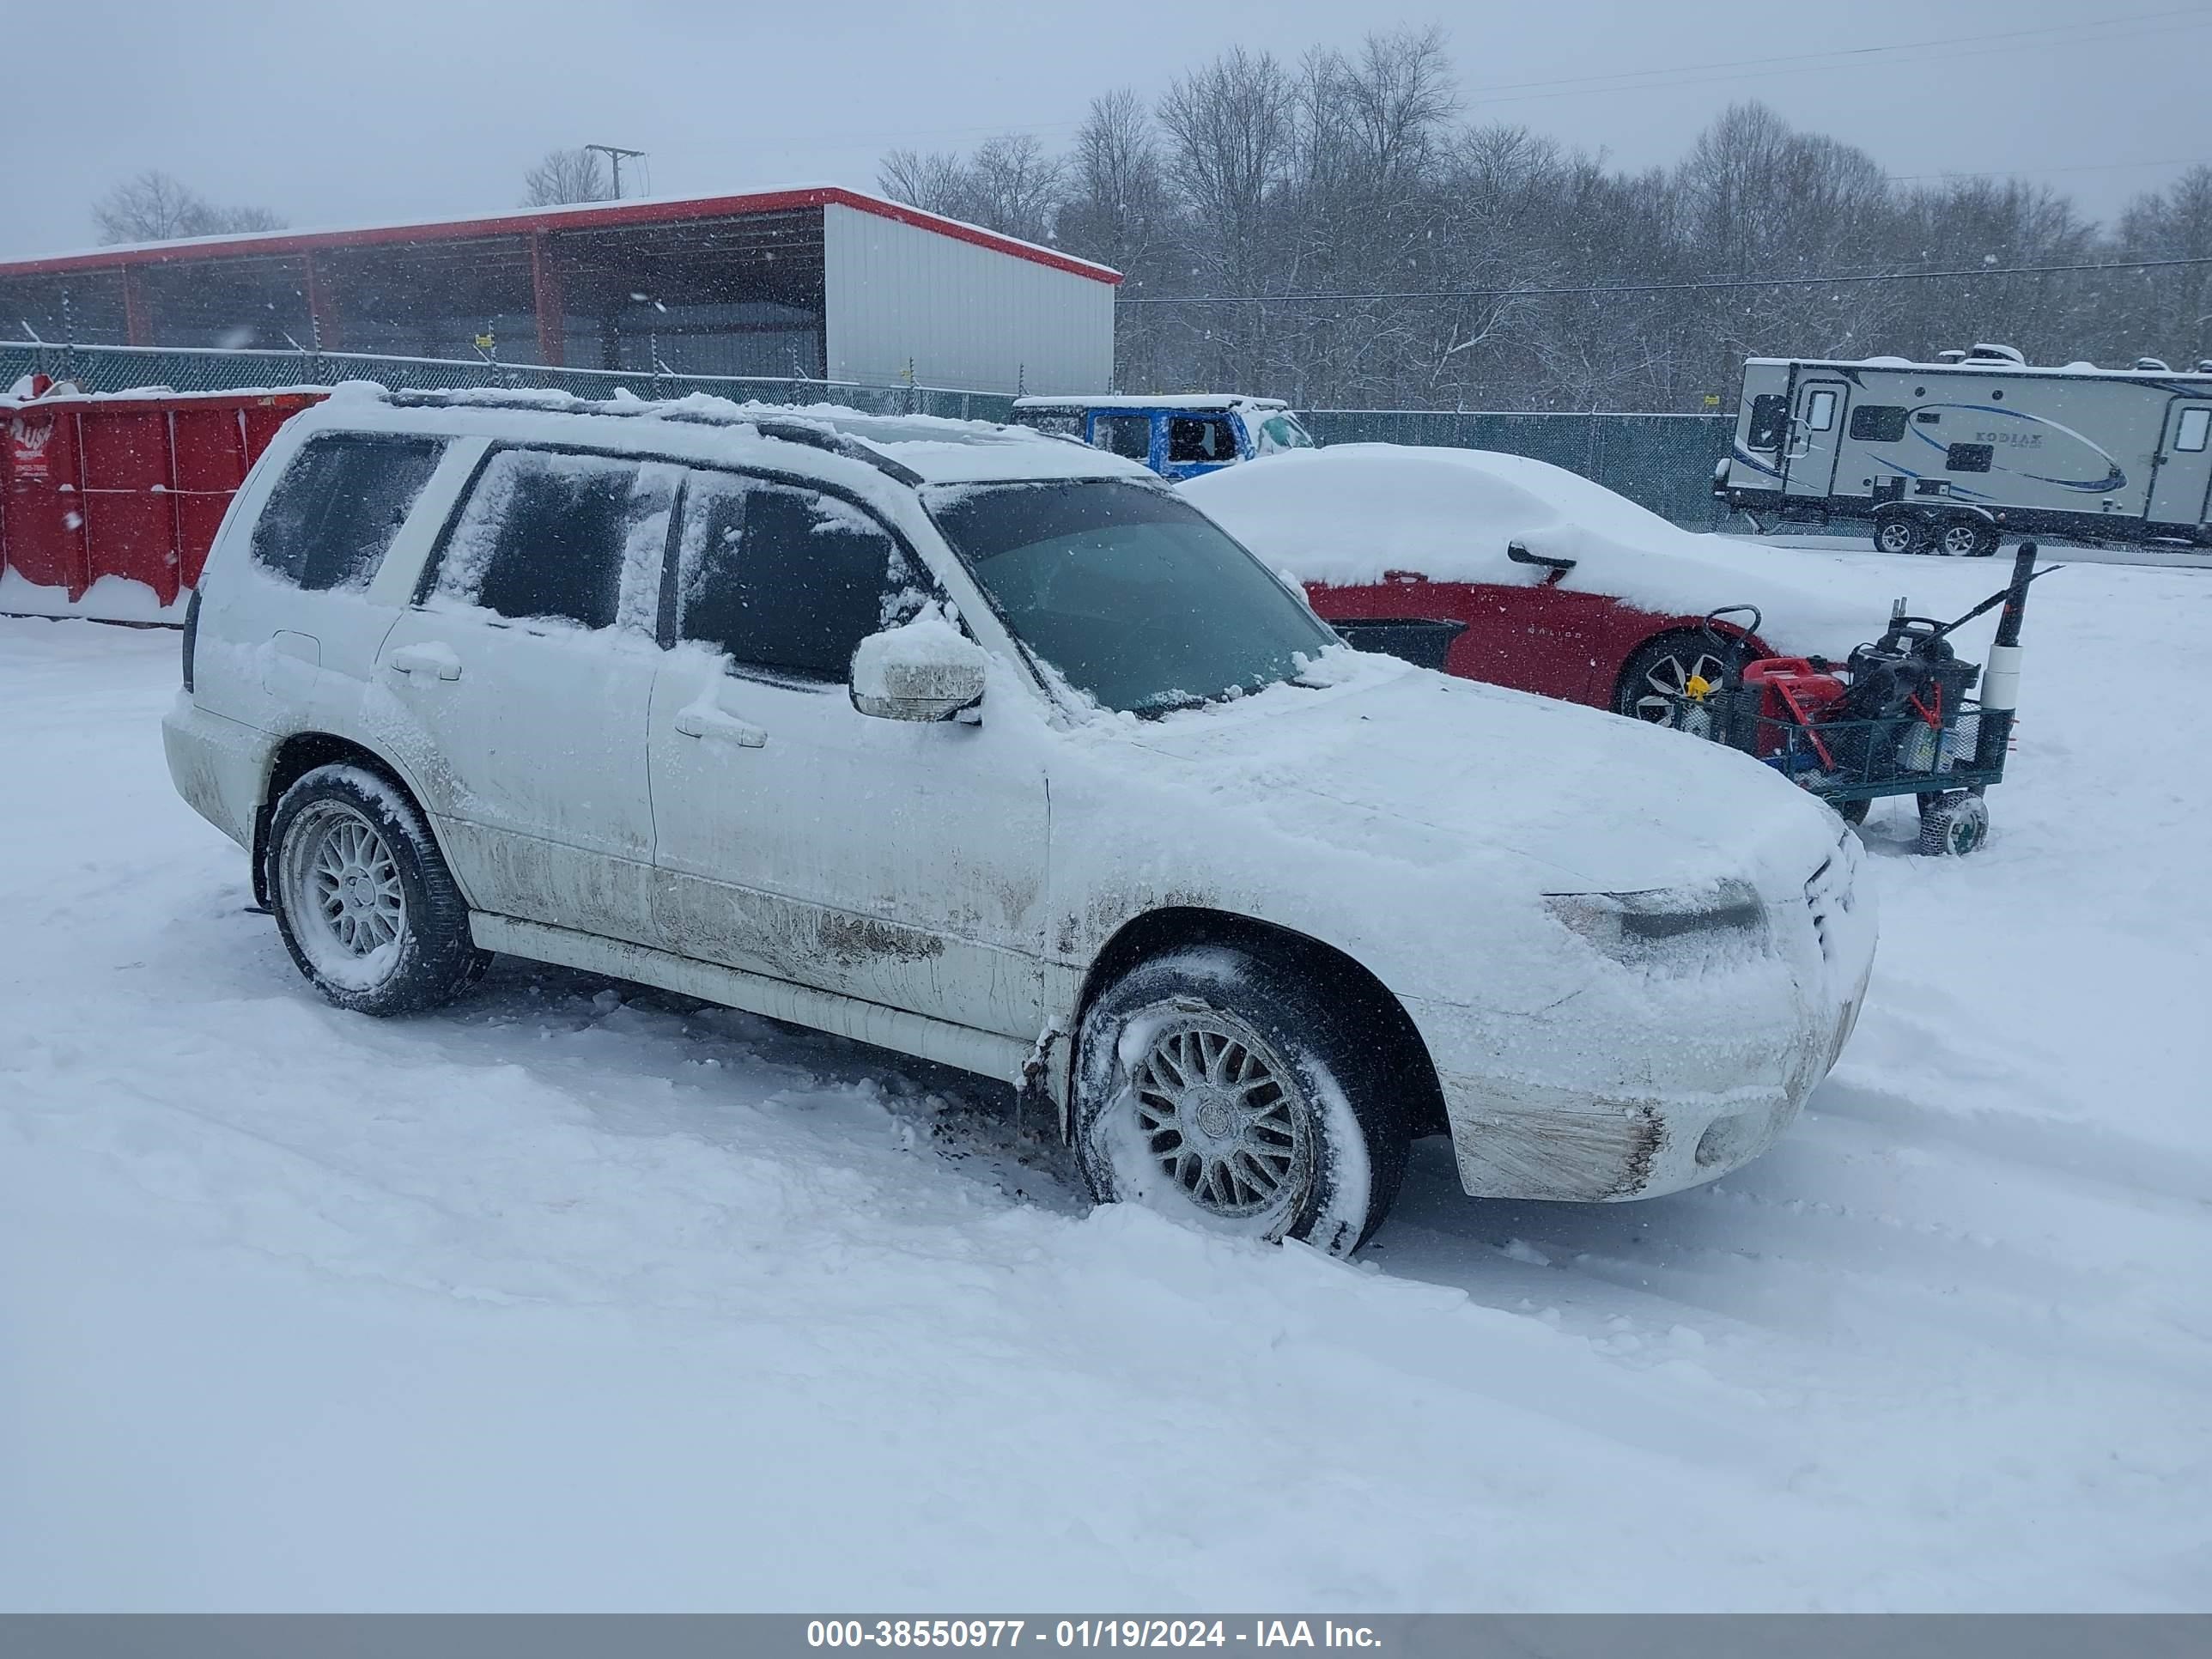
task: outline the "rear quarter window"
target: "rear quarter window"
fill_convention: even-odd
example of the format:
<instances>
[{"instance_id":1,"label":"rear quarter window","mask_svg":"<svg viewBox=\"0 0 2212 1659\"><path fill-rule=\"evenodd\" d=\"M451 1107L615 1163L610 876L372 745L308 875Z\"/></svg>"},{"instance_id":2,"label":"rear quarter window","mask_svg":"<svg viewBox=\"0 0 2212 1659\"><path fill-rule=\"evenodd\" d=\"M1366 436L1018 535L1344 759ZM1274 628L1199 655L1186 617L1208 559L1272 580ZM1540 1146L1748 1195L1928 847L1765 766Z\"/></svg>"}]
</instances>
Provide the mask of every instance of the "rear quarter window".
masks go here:
<instances>
[{"instance_id":1,"label":"rear quarter window","mask_svg":"<svg viewBox=\"0 0 2212 1659\"><path fill-rule=\"evenodd\" d=\"M443 441L332 433L311 439L289 462L255 521L250 541L252 558L264 569L301 587L319 591L366 588L443 454Z\"/></svg>"}]
</instances>

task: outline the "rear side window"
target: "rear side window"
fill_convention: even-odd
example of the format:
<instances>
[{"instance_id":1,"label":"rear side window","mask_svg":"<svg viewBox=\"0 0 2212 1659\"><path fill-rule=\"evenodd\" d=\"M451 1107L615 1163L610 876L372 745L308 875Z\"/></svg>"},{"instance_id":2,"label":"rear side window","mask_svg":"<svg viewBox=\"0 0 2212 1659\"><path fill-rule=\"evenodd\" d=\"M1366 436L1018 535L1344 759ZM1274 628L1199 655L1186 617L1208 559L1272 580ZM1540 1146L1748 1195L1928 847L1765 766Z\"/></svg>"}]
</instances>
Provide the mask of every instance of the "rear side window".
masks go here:
<instances>
[{"instance_id":1,"label":"rear side window","mask_svg":"<svg viewBox=\"0 0 2212 1659\"><path fill-rule=\"evenodd\" d=\"M1043 410L1021 410L1016 411L1013 418L1016 424L1048 434L1080 439L1083 434L1084 416L1080 411Z\"/></svg>"},{"instance_id":2,"label":"rear side window","mask_svg":"<svg viewBox=\"0 0 2212 1659\"><path fill-rule=\"evenodd\" d=\"M1755 396L1752 402L1751 416L1746 443L1751 449L1775 449L1780 446L1787 417L1788 398L1779 394Z\"/></svg>"},{"instance_id":3,"label":"rear side window","mask_svg":"<svg viewBox=\"0 0 2212 1659\"><path fill-rule=\"evenodd\" d=\"M320 591L366 588L442 455L442 441L336 433L311 439L287 466L255 522L250 543L252 558L264 568L304 588Z\"/></svg>"},{"instance_id":4,"label":"rear side window","mask_svg":"<svg viewBox=\"0 0 2212 1659\"><path fill-rule=\"evenodd\" d=\"M1238 459L1235 437L1228 420L1217 418L1172 417L1169 422L1169 459L1170 463L1229 463Z\"/></svg>"},{"instance_id":5,"label":"rear side window","mask_svg":"<svg viewBox=\"0 0 2212 1659\"><path fill-rule=\"evenodd\" d=\"M603 456L510 449L494 454L481 473L461 518L447 538L434 591L439 599L486 608L510 618L566 621L594 630L622 623L650 634L678 475L675 467Z\"/></svg>"},{"instance_id":6,"label":"rear side window","mask_svg":"<svg viewBox=\"0 0 2212 1659\"><path fill-rule=\"evenodd\" d=\"M1149 462L1152 426L1151 416L1144 415L1106 415L1093 418L1092 440L1093 446L1139 463Z\"/></svg>"},{"instance_id":7,"label":"rear side window","mask_svg":"<svg viewBox=\"0 0 2212 1659\"><path fill-rule=\"evenodd\" d=\"M1994 447L1989 444L1975 443L1954 443L1947 447L1946 471L1955 472L1987 473L1991 470Z\"/></svg>"},{"instance_id":8,"label":"rear side window","mask_svg":"<svg viewBox=\"0 0 2212 1659\"><path fill-rule=\"evenodd\" d=\"M725 474L694 473L687 487L677 574L678 635L725 653L738 664L807 679L843 683L861 639L912 617L927 596L912 566L889 532L858 508L815 490Z\"/></svg>"},{"instance_id":9,"label":"rear side window","mask_svg":"<svg viewBox=\"0 0 2212 1659\"><path fill-rule=\"evenodd\" d=\"M1901 441L1906 434L1909 411L1903 406L1861 404L1852 410L1849 429L1850 438L1856 441L1886 443Z\"/></svg>"}]
</instances>

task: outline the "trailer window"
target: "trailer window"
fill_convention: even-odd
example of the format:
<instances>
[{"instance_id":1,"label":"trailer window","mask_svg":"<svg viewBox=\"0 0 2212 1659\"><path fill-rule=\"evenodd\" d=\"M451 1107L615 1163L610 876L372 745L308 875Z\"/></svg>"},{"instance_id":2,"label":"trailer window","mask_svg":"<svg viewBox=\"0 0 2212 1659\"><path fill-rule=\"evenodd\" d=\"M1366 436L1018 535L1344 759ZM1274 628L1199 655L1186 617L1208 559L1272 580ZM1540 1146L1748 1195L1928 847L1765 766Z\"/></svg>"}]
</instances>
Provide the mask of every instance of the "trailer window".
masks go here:
<instances>
[{"instance_id":1,"label":"trailer window","mask_svg":"<svg viewBox=\"0 0 2212 1659\"><path fill-rule=\"evenodd\" d=\"M1832 429L1835 423L1838 397L1833 390L1818 389L1808 393L1805 406L1806 426L1809 431L1824 432Z\"/></svg>"},{"instance_id":2,"label":"trailer window","mask_svg":"<svg viewBox=\"0 0 2212 1659\"><path fill-rule=\"evenodd\" d=\"M276 483L254 526L250 545L254 562L301 587L319 591L365 588L440 460L443 441L334 434L309 441L296 455Z\"/></svg>"},{"instance_id":3,"label":"trailer window","mask_svg":"<svg viewBox=\"0 0 2212 1659\"><path fill-rule=\"evenodd\" d=\"M1755 450L1772 450L1779 447L1786 422L1787 398L1779 394L1755 396L1752 402L1750 422L1746 440L1747 447Z\"/></svg>"},{"instance_id":4,"label":"trailer window","mask_svg":"<svg viewBox=\"0 0 2212 1659\"><path fill-rule=\"evenodd\" d=\"M1993 445L1976 443L1954 443L1947 450L1946 470L1954 472L1988 473L1992 468Z\"/></svg>"},{"instance_id":5,"label":"trailer window","mask_svg":"<svg viewBox=\"0 0 2212 1659\"><path fill-rule=\"evenodd\" d=\"M1855 441L1885 443L1900 441L1905 434L1908 424L1907 411L1904 406L1871 405L1862 404L1853 409L1849 428L1850 437Z\"/></svg>"},{"instance_id":6,"label":"trailer window","mask_svg":"<svg viewBox=\"0 0 2212 1659\"><path fill-rule=\"evenodd\" d=\"M2212 407L2198 406L2184 410L2178 425L2174 447L2177 452L2203 452L2208 447L2208 433L2212 433Z\"/></svg>"}]
</instances>

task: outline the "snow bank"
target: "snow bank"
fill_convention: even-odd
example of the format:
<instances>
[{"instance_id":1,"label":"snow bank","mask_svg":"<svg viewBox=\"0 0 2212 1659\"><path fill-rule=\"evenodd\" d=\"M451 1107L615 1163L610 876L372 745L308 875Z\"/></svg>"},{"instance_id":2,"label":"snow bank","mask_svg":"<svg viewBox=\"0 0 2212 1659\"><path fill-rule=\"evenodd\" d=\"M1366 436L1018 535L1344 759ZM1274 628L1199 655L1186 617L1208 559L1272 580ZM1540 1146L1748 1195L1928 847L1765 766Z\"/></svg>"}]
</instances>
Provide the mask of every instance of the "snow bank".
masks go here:
<instances>
[{"instance_id":1,"label":"snow bank","mask_svg":"<svg viewBox=\"0 0 2212 1659\"><path fill-rule=\"evenodd\" d=\"M66 587L34 584L14 568L0 569L0 614L58 617L71 617L115 622L181 623L191 599L191 589L181 590L174 604L164 607L151 586L133 579L115 575L100 576L78 598L71 600Z\"/></svg>"},{"instance_id":2,"label":"snow bank","mask_svg":"<svg viewBox=\"0 0 2212 1659\"><path fill-rule=\"evenodd\" d=\"M1757 605L1765 618L1762 636L1780 652L1838 656L1879 631L1903 579L1868 575L1839 562L1773 556L1685 531L1600 485L1546 462L1484 451L1358 443L1279 455L1200 477L1181 486L1183 493L1264 559L1306 582L1350 587L1379 583L1389 571L1414 572L1435 580L1528 587L1543 580L1544 570L1510 562L1506 547L1517 541L1536 555L1577 561L1560 584L1568 589L1608 594L1656 615L1697 617L1729 605Z\"/></svg>"},{"instance_id":3,"label":"snow bank","mask_svg":"<svg viewBox=\"0 0 2212 1659\"><path fill-rule=\"evenodd\" d=\"M2212 788L2200 741L2131 709L2193 707L2207 574L2084 565L2034 590L2019 746L1986 851L1962 862L1907 857L1911 804L1879 805L1867 831L1885 948L1855 1040L1796 1128L1762 1159L1712 1187L1633 1206L1468 1202L1441 1142L1420 1143L1395 1218L1352 1265L1182 1230L1134 1206L1089 1214L1060 1162L993 1091L875 1051L581 976L501 963L474 995L436 1016L380 1022L323 1006L251 902L243 858L174 795L156 723L177 683L173 635L0 620L0 757L14 793L0 824L0 1606L13 1610L1054 1608L2198 1611L2212 1609L2212 1389L2210 1024L2202 1011L2212 888L2198 873ZM1915 570L1930 610L1954 615L1990 583L1985 562Z\"/></svg>"}]
</instances>

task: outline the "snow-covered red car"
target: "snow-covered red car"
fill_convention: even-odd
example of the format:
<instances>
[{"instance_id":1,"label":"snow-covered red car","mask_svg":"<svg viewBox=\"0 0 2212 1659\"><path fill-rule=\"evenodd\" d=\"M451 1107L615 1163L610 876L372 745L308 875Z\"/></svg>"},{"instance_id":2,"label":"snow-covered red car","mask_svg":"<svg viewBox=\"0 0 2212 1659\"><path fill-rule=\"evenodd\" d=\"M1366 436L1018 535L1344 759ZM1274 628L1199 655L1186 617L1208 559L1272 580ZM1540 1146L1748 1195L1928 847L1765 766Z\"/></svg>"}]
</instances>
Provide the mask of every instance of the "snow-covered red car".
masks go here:
<instances>
[{"instance_id":1,"label":"snow-covered red car","mask_svg":"<svg viewBox=\"0 0 2212 1659\"><path fill-rule=\"evenodd\" d=\"M1244 1234L1352 1249L1388 1210L1416 1134L1449 1133L1470 1194L1600 1200L1663 1194L1724 1174L1766 1147L1837 1057L1864 989L1875 935L1855 839L1827 810L1752 759L1718 746L1347 650L1285 585L1170 485L1127 460L1016 428L684 402L584 404L552 394L387 394L344 388L285 426L226 517L185 630L185 687L164 724L171 775L185 799L243 847L296 966L332 1002L379 1015L430 1009L463 993L494 951L642 981L1015 1081L1050 1103L1100 1199L1141 1198Z\"/></svg>"},{"instance_id":2,"label":"snow-covered red car","mask_svg":"<svg viewBox=\"0 0 2212 1659\"><path fill-rule=\"evenodd\" d=\"M1303 583L1316 611L1357 639L1361 624L1413 618L1463 624L1443 665L1452 673L1664 723L1696 679L1715 683L1727 665L1771 654L1846 656L1853 644L1878 632L1891 597L1867 575L1814 554L1791 554L1786 568L1773 551L1686 532L1601 486L1559 467L1528 458L1457 448L1360 444L1283 454L1188 481L1182 492L1262 558ZM1746 611L1705 622L1723 606L1757 608L1756 632Z\"/></svg>"}]
</instances>

